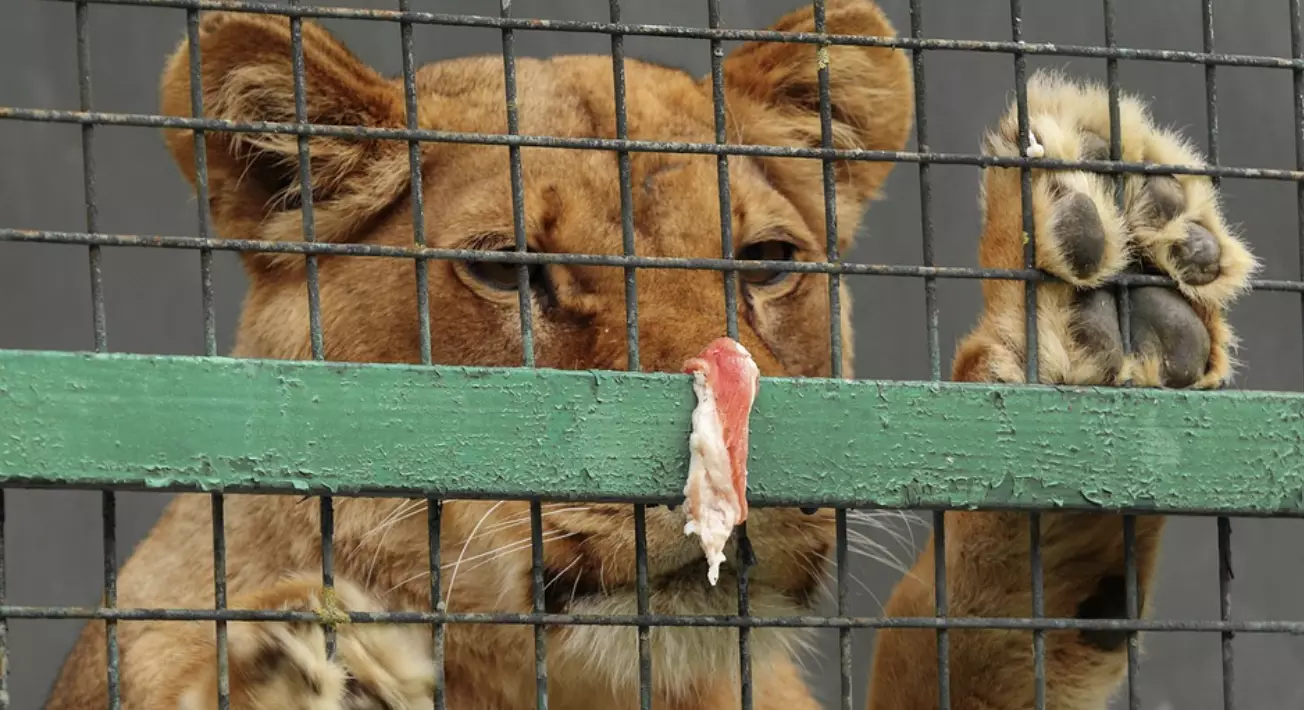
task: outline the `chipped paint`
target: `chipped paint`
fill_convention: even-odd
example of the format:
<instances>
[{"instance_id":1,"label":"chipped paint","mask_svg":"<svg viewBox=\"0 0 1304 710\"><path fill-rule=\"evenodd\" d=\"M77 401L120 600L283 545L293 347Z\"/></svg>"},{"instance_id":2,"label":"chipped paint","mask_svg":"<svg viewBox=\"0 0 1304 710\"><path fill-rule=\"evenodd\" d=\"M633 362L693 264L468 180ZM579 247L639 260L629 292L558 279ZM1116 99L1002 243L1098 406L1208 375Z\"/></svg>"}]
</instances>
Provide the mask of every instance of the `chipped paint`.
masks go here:
<instances>
[{"instance_id":1,"label":"chipped paint","mask_svg":"<svg viewBox=\"0 0 1304 710\"><path fill-rule=\"evenodd\" d=\"M108 486L151 489L398 493L460 497L508 497L675 502L681 498L693 396L687 375L375 365L0 351L0 484ZM1304 395L1248 392L1191 392L890 382L774 379L761 388L752 418L749 498L753 503L909 507L1128 509L1239 514L1304 514Z\"/></svg>"}]
</instances>

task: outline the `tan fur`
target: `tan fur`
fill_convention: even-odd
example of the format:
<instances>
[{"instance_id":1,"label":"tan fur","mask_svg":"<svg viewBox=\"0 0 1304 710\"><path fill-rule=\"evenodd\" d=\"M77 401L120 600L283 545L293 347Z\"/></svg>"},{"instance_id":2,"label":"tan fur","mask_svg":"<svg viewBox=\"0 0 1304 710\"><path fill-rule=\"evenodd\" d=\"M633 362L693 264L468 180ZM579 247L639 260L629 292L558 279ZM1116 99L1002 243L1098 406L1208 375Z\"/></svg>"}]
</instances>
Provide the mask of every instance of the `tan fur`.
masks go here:
<instances>
[{"instance_id":1,"label":"tan fur","mask_svg":"<svg viewBox=\"0 0 1304 710\"><path fill-rule=\"evenodd\" d=\"M236 608L428 610L430 592L425 502L388 499L336 499L334 544L338 588L332 597L313 581L320 568L318 503L285 496L229 496L226 509L227 583ZM433 682L429 628L348 624L338 627L338 654L329 661L316 625L232 623L229 630L233 709L357 710L429 708ZM408 247L414 239L407 142L312 137L310 147L316 239L330 242ZM322 257L319 264L325 355L331 361L420 362L414 264L403 259ZM619 254L621 237L617 155L609 152L522 148L526 234L536 251ZM443 508L441 589L448 611L528 611L532 606L528 505L516 502L450 501ZM229 120L293 121L290 32L283 17L208 13L200 27L204 114ZM288 241L303 239L295 137L211 132L206 134L211 212L224 237ZM501 147L427 142L419 147L427 244L442 248L511 249L513 221L508 151ZM603 267L552 266L534 271L533 312L537 364L548 367L622 369L626 365L623 270ZM724 62L730 142L817 147L821 141L813 44L744 44ZM572 586L565 609L578 613L634 613L634 527L630 506L555 504L544 507L544 557L551 584ZM638 254L668 257L718 257L720 236L715 157L638 153L630 156ZM769 239L789 242L798 260L822 260L825 247L821 163L814 160L731 157L732 229L738 250ZM828 376L828 278L794 273L772 285L746 284L740 292L739 336L766 376ZM208 623L120 622L124 707L205 710L216 706L214 627ZM489 286L468 263L428 262L433 360L450 365L518 365L522 357L516 292ZM212 608L211 510L207 496L179 496L121 571L118 603L128 607ZM954 615L1018 616L1029 613L1026 517L955 512L948 517L949 592ZM835 146L898 151L909 136L913 99L908 64L901 51L837 46L828 51ZM810 614L833 541L832 514L757 508L747 522L759 563L751 575L752 612L764 615ZM640 270L637 275L641 368L674 371L725 327L721 274L680 270ZM526 135L615 137L610 58L581 56L517 61L520 125ZM505 710L535 706L533 630L526 627L475 624L447 627L445 694L457 710ZM637 707L636 630L588 626L547 632L551 707L580 709ZM314 123L404 127L403 82L378 76L314 23L303 23L307 116ZM651 631L654 707L677 710L730 707L738 702L737 632L722 629L656 628ZM283 254L244 256L251 283L233 353L239 357L303 359L311 356L303 258ZM1047 614L1069 616L1122 568L1120 519L1108 515L1043 515ZM428 130L505 133L502 59L483 56L431 64L417 73L418 123ZM718 588L705 587L700 549L682 533L683 512L656 508L646 513L652 612L735 614L735 572L726 565ZM627 62L629 136L634 139L713 142L711 80L632 60ZM1031 696L1030 637L1025 632L953 632L952 686L957 708L1024 708ZM1022 369L1020 285L986 283L987 311L956 359L956 379L1017 381ZM930 630L880 633L870 705L877 709L934 707L935 641ZM1052 707L1096 709L1121 677L1122 655L1062 632L1048 635ZM794 660L801 634L760 628L753 633L755 701L760 710L804 710L816 707ZM104 626L91 623L68 659L47 709L105 708ZM1093 382L1101 376L1096 354L1071 346L1061 286L1044 286L1041 345L1051 381ZM1020 200L1007 171L992 170L987 177L983 264L1018 267ZM1079 121L1100 120L1098 95L1047 83L1030 87L1037 124L1052 154ZM839 244L848 250L865 201L876 196L892 164L855 161L836 164ZM1186 289L1222 345L1232 342L1220 308L1242 284L1251 257L1223 230L1229 258L1224 280ZM872 1L828 0L828 32L888 36L894 31ZM931 544L888 603L890 614L932 615ZM186 44L182 43L162 74L162 105L166 114L191 116ZM1191 157L1178 140L1128 108L1124 123L1158 160ZM1137 525L1142 581L1148 595L1161 519ZM169 130L166 142L187 180L196 179L192 135ZM1121 217L1112 221L1111 271L1121 268L1129 233ZM1206 217L1219 215L1206 180L1186 179ZM813 31L812 11L807 7L778 21L781 29ZM1132 233L1135 246L1163 253L1166 236ZM1051 241L1038 248L1043 266L1055 271L1056 252ZM439 422L420 422L416 435L439 436ZM1209 378L1225 376L1229 361L1211 362ZM1009 145L1007 129L991 142L999 153Z\"/></svg>"}]
</instances>

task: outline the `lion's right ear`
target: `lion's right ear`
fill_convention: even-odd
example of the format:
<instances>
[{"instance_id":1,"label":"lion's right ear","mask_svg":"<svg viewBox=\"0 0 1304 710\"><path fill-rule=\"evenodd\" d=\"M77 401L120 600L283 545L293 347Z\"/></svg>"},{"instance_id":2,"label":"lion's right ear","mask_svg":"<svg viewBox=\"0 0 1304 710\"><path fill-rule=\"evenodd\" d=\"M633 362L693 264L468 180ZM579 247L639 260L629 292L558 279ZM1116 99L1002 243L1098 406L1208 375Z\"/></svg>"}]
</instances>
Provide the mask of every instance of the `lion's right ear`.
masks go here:
<instances>
[{"instance_id":1,"label":"lion's right ear","mask_svg":"<svg viewBox=\"0 0 1304 710\"><path fill-rule=\"evenodd\" d=\"M295 123L295 94L290 27L287 18L237 13L205 13L199 27L200 73L204 118L241 122ZM210 208L217 225L225 237L297 240L301 232L298 136L291 134L206 131ZM315 232L320 241L347 241L365 221L405 193L410 178L405 141L312 136L309 141ZM304 20L302 34L306 119L313 124L399 128L406 126L402 87L381 77L320 26ZM162 112L171 116L192 117L189 46L184 40L168 60L161 82ZM176 163L193 185L197 178L192 131L171 129L164 131L166 143Z\"/></svg>"}]
</instances>

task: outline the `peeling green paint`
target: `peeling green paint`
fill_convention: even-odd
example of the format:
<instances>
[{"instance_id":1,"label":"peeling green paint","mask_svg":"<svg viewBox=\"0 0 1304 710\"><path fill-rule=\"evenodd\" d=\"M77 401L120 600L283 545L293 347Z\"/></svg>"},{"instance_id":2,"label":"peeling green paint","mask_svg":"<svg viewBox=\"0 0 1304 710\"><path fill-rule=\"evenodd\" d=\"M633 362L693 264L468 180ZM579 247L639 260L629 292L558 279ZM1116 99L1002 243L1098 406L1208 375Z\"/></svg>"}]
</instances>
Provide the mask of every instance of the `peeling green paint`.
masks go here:
<instances>
[{"instance_id":1,"label":"peeling green paint","mask_svg":"<svg viewBox=\"0 0 1304 710\"><path fill-rule=\"evenodd\" d=\"M0 351L0 484L205 490L260 490L423 494L453 497L525 497L677 501L687 466L687 437L694 400L688 377L675 375L460 368ZM764 381L752 416L750 498L758 504L835 504L907 507L1128 509L1239 514L1304 514L1304 394L1172 391L786 379Z\"/></svg>"}]
</instances>

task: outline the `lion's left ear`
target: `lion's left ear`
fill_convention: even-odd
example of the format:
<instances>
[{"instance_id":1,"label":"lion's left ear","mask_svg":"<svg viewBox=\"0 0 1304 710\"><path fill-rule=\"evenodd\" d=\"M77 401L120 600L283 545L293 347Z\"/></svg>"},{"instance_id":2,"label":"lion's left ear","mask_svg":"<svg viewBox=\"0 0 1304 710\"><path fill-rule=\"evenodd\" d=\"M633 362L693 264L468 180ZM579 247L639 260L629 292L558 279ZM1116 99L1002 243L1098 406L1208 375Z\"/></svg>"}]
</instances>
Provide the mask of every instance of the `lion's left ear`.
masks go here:
<instances>
[{"instance_id":1,"label":"lion's left ear","mask_svg":"<svg viewBox=\"0 0 1304 710\"><path fill-rule=\"evenodd\" d=\"M821 137L818 72L821 52L816 44L788 42L749 42L732 53L723 63L732 141L779 146L820 147ZM913 84L909 64L903 50L884 47L834 45L827 51L833 146L842 149L901 150L909 137L913 115ZM814 208L823 220L820 161L771 158L762 161L773 182L803 209ZM830 34L893 37L896 33L880 9L870 0L826 0L825 31ZM888 162L842 161L837 164L839 212L844 206L858 216L865 200L875 197L894 164ZM813 7L808 7L789 14L771 28L787 32L815 32Z\"/></svg>"}]
</instances>

